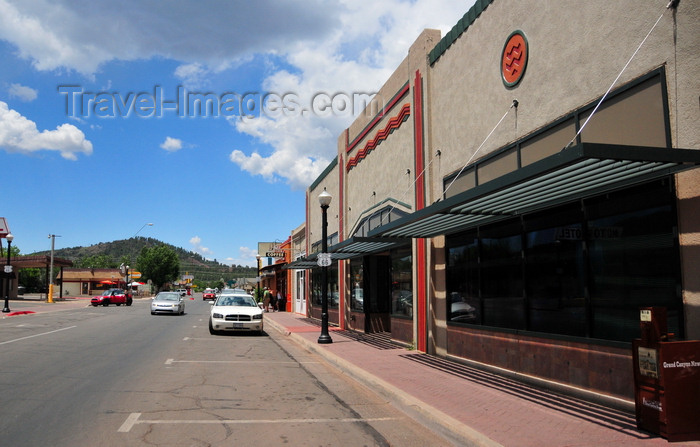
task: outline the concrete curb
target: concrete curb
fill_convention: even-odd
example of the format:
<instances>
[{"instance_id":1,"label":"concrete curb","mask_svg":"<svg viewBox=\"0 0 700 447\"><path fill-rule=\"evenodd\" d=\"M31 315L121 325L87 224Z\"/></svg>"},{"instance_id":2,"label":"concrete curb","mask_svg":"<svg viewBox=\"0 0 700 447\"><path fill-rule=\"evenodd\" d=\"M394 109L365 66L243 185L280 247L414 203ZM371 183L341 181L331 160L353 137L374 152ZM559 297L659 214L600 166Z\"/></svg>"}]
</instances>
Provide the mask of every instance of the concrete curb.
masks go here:
<instances>
[{"instance_id":1,"label":"concrete curb","mask_svg":"<svg viewBox=\"0 0 700 447\"><path fill-rule=\"evenodd\" d=\"M440 434L448 440L460 446L479 447L503 447L502 445L437 409L384 381L340 357L294 333L288 331L278 323L268 318L265 324L273 328L282 335L291 337L296 343L301 345L306 349L321 356L335 367L350 377L369 388L389 401L395 406L422 425Z\"/></svg>"}]
</instances>

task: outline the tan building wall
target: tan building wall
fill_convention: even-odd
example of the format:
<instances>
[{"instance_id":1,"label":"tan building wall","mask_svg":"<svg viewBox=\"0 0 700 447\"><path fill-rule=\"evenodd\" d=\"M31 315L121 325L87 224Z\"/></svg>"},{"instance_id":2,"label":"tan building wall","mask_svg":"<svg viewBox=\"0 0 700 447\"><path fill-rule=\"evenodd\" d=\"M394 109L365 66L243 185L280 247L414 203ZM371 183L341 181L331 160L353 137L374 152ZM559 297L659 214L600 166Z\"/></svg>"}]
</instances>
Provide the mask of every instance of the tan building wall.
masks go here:
<instances>
[{"instance_id":1,"label":"tan building wall","mask_svg":"<svg viewBox=\"0 0 700 447\"><path fill-rule=\"evenodd\" d=\"M474 161L542 127L573 110L599 98L606 92L661 14L665 12L664 16L616 83L618 87L658 67L666 66L671 110L676 108L675 78L677 66L686 70L677 77L688 85L699 85L690 68L699 66L697 52L690 54L697 45L697 31L694 38L687 32L698 26L698 7L690 2L681 5L678 17L680 39L674 47L674 13L665 10L665 3L654 0L588 1L584 5L573 0L542 3L529 1L495 0L431 67L432 147L441 151L440 174L444 175L459 170L482 143L487 140ZM520 84L513 88L504 87L500 73L501 52L509 34L517 29L523 31L528 41L530 53L526 72ZM685 143L682 147L699 147L697 133L688 126L699 121L697 94L678 97L678 112L683 120L675 130ZM442 194L441 175L436 175L432 187L434 199ZM490 137L487 137L507 111L507 116ZM509 107L515 98L519 103L517 112Z\"/></svg>"},{"instance_id":2,"label":"tan building wall","mask_svg":"<svg viewBox=\"0 0 700 447\"><path fill-rule=\"evenodd\" d=\"M400 65L381 88L375 102L338 138L338 164L322 175L308 192L308 246L320 240L320 209L316 198L325 186L334 198L329 211L329 235L340 229L340 241L349 238L360 220L379 208L389 198L400 202L397 208L411 213L442 198L445 178L466 166L546 127L603 96L616 78L615 89L663 67L672 148L700 149L700 110L698 106L700 53L696 50L700 33L700 8L696 2L682 1L677 11L665 9L667 2L658 0L607 0L540 2L532 0L493 0L458 38L449 46L431 66L427 55L439 41L439 32L427 29L419 36ZM429 240L424 255L413 240L414 310L413 337L418 347L422 339L428 339L426 351L449 357L448 346L468 358L520 372L629 398L631 378L629 349L577 339L573 341L457 325L447 326L445 236ZM697 274L700 256L700 169L676 176L686 338L700 339L700 281ZM504 85L501 75L501 54L508 35L515 31L523 31L529 46L528 70L515 88ZM410 117L401 123L349 171L346 164L397 116L403 106L410 106ZM421 183L416 181L416 148L421 146L426 170L422 174L426 187L425 204L415 202ZM407 85L409 91L370 128L379 111ZM659 18L658 23L625 70L621 72ZM565 357L572 368L558 369L553 366ZM416 88L422 89L422 109L416 102ZM419 300L429 303L422 316L419 310ZM414 120L422 110L423 122ZM422 130L423 140L415 140Z\"/></svg>"}]
</instances>

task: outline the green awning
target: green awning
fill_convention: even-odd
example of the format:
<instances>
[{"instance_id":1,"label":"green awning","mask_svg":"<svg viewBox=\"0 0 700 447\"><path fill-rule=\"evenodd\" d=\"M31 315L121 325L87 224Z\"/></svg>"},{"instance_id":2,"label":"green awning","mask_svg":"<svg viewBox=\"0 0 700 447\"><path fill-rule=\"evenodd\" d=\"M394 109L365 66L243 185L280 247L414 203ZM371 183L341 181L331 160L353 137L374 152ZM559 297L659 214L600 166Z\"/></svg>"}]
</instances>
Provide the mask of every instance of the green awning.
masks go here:
<instances>
[{"instance_id":1,"label":"green awning","mask_svg":"<svg viewBox=\"0 0 700 447\"><path fill-rule=\"evenodd\" d=\"M367 255L384 251L400 246L408 244L411 242L409 238L380 238L358 237L353 237L330 247L329 246L328 251L333 261L349 259L356 257ZM317 260L317 252L308 257L300 259L286 265L283 269L309 269L318 267Z\"/></svg>"},{"instance_id":2,"label":"green awning","mask_svg":"<svg viewBox=\"0 0 700 447\"><path fill-rule=\"evenodd\" d=\"M367 234L369 238L426 238L455 233L499 220L547 208L578 199L603 193L671 175L700 165L700 150L645 147L584 143L564 149L560 152L488 182L431 205L376 229Z\"/></svg>"},{"instance_id":3,"label":"green awning","mask_svg":"<svg viewBox=\"0 0 700 447\"><path fill-rule=\"evenodd\" d=\"M339 259L343 256L350 257L375 253L385 251L395 247L408 244L411 242L410 238L403 238L361 237L352 237L329 248L332 258L335 256Z\"/></svg>"}]
</instances>

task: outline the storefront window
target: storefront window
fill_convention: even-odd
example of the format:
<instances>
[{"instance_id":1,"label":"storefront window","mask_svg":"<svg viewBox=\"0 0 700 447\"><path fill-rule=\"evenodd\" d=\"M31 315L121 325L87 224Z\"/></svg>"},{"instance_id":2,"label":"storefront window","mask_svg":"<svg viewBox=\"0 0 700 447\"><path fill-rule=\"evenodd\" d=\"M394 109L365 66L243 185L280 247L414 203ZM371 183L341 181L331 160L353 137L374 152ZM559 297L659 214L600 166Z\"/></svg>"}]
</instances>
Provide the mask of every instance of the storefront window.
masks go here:
<instances>
[{"instance_id":1,"label":"storefront window","mask_svg":"<svg viewBox=\"0 0 700 447\"><path fill-rule=\"evenodd\" d=\"M338 272L337 261L327 268L328 294L328 308L339 308L339 298L340 296L338 286ZM312 271L311 280L311 285L312 301L314 305L321 306L322 304L322 288L321 284L322 270L321 268L316 268Z\"/></svg>"},{"instance_id":2,"label":"storefront window","mask_svg":"<svg viewBox=\"0 0 700 447\"><path fill-rule=\"evenodd\" d=\"M491 227L482 231L480 239L481 247L481 294L483 301L483 324L491 326L508 327L516 329L525 329L522 260L522 239L519 223Z\"/></svg>"},{"instance_id":3,"label":"storefront window","mask_svg":"<svg viewBox=\"0 0 700 447\"><path fill-rule=\"evenodd\" d=\"M584 235L580 207L578 203L570 207L564 207L558 210L530 217L525 219L525 237L526 241L525 254L526 287L528 302L529 329L533 331L580 336L586 336L585 270L583 260Z\"/></svg>"},{"instance_id":4,"label":"storefront window","mask_svg":"<svg viewBox=\"0 0 700 447\"><path fill-rule=\"evenodd\" d=\"M596 338L630 340L639 337L639 308L649 306L667 307L669 331L678 335L680 330L680 309L679 305L680 269L678 252L675 240L675 210L673 206L673 197L668 187L658 183L635 189L633 194L610 194L593 201L589 207L591 219L588 226L591 276L592 336Z\"/></svg>"},{"instance_id":5,"label":"storefront window","mask_svg":"<svg viewBox=\"0 0 700 447\"><path fill-rule=\"evenodd\" d=\"M447 320L452 323L480 324L511 329L629 342L640 336L639 311L640 307L659 306L667 308L669 331L683 338L680 266L676 232L675 194L668 178L640 186L579 201L496 225L447 237L447 287L448 301Z\"/></svg>"},{"instance_id":6,"label":"storefront window","mask_svg":"<svg viewBox=\"0 0 700 447\"><path fill-rule=\"evenodd\" d=\"M364 279L363 258L355 259L350 262L350 282L351 298L350 307L352 311L359 312L364 312Z\"/></svg>"},{"instance_id":7,"label":"storefront window","mask_svg":"<svg viewBox=\"0 0 700 447\"><path fill-rule=\"evenodd\" d=\"M448 247L448 262L447 271L448 293L448 320L453 322L470 323L480 323L482 311L479 290L479 253L478 238L476 232L469 232L454 240L454 246Z\"/></svg>"},{"instance_id":8,"label":"storefront window","mask_svg":"<svg viewBox=\"0 0 700 447\"><path fill-rule=\"evenodd\" d=\"M412 271L412 257L410 247L405 249L395 250L391 252L391 270L392 284L391 288L392 304L392 315L398 316L413 317Z\"/></svg>"}]
</instances>

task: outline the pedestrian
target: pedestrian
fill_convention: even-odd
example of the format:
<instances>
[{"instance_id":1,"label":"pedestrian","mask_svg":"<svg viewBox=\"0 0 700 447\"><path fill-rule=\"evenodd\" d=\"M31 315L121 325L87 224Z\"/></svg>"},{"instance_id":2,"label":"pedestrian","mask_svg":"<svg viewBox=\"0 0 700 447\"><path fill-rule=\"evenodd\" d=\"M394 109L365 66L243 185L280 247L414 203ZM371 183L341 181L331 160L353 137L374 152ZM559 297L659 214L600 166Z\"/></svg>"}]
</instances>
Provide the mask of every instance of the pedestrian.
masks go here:
<instances>
[{"instance_id":1,"label":"pedestrian","mask_svg":"<svg viewBox=\"0 0 700 447\"><path fill-rule=\"evenodd\" d=\"M269 308L270 301L272 296L268 288L266 286L263 296L263 306L264 312L268 312Z\"/></svg>"},{"instance_id":2,"label":"pedestrian","mask_svg":"<svg viewBox=\"0 0 700 447\"><path fill-rule=\"evenodd\" d=\"M276 295L272 292L271 293L271 300L270 302L273 313L277 311L277 302L278 300Z\"/></svg>"},{"instance_id":3,"label":"pedestrian","mask_svg":"<svg viewBox=\"0 0 700 447\"><path fill-rule=\"evenodd\" d=\"M282 296L280 292L278 290L276 298L276 305L277 311L283 311L284 303L283 297Z\"/></svg>"}]
</instances>

